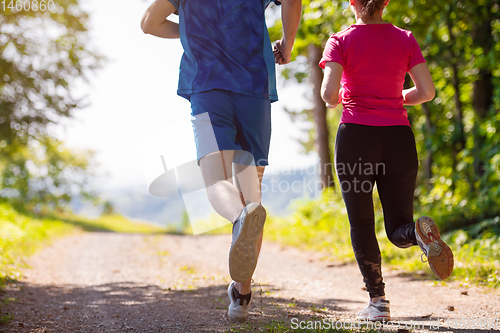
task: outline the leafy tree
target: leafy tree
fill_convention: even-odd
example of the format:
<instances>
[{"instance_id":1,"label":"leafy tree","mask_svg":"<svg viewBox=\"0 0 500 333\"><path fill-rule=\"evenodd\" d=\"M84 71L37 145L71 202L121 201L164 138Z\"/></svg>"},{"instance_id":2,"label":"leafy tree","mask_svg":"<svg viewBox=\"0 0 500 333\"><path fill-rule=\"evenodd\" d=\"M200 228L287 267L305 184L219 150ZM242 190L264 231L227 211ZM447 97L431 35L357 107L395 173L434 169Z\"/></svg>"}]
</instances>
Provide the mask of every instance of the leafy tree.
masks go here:
<instances>
[{"instance_id":1,"label":"leafy tree","mask_svg":"<svg viewBox=\"0 0 500 333\"><path fill-rule=\"evenodd\" d=\"M418 206L422 210L431 210L436 207L445 212L441 218L446 226L451 228L473 223L499 215L500 176L498 163L500 143L497 133L500 129L498 110L500 106L500 82L498 78L500 54L500 5L493 0L469 1L429 1L419 0L393 3L388 7L387 14L395 24L413 31L420 43L436 84L437 96L434 101L414 108L412 120L417 137L420 152L430 161L417 189L419 196ZM422 117L418 113L419 108L424 112Z\"/></svg>"},{"instance_id":2,"label":"leafy tree","mask_svg":"<svg viewBox=\"0 0 500 333\"><path fill-rule=\"evenodd\" d=\"M22 10L9 9L9 1L5 1L6 7L0 18L0 166L3 174L0 199L19 201L26 199L44 202L52 201L56 205L62 202L58 192L70 195L64 188L71 185L66 167L70 166L84 170L89 165L85 157L69 153L66 149L58 150L62 145L50 137L50 128L64 119L72 116L74 111L85 106L84 98L74 94L77 83L86 81L90 72L100 67L103 58L88 47L89 39L87 28L88 15L81 9L78 0L56 0L49 3L42 1L35 2L19 1L24 6ZM29 166L44 161L48 173L44 177L45 181L52 178L52 184L35 196L33 190L41 188L41 177L30 178L35 174ZM48 200L51 194L56 196Z\"/></svg>"},{"instance_id":3,"label":"leafy tree","mask_svg":"<svg viewBox=\"0 0 500 333\"><path fill-rule=\"evenodd\" d=\"M79 196L97 203L97 196L92 187L91 182L97 174L95 164L91 163L92 159L92 151L73 152L69 150L58 140L46 137L43 141L31 139L27 145L20 148L11 155L8 160L0 164L1 176L3 183L0 187L0 196L18 208L22 208L32 211L37 211L66 207L72 197Z\"/></svg>"},{"instance_id":4,"label":"leafy tree","mask_svg":"<svg viewBox=\"0 0 500 333\"><path fill-rule=\"evenodd\" d=\"M500 4L494 0L403 0L392 1L386 9L385 18L395 25L413 32L422 49L437 88L437 95L433 102L409 108L409 115L416 137L419 154L422 160L416 194L417 209L423 213L433 214L445 228L452 228L477 222L500 214L500 116L498 111L500 106ZM315 48L322 49L330 34L340 31L355 22L352 17L344 17L341 12L350 5L347 1L305 0L303 19L294 53L297 60L294 66L283 72L285 78L309 83L316 88L320 81L315 78L318 59L313 56ZM325 117L321 113L321 122L326 118L330 123L328 128L333 131L336 126L335 117ZM311 137L322 138L322 126L316 126L319 136L312 133ZM280 23L278 21L270 30L275 37ZM312 120L310 109L301 113ZM313 100L318 101L317 90L313 88ZM315 121L319 125L316 114Z\"/></svg>"},{"instance_id":5,"label":"leafy tree","mask_svg":"<svg viewBox=\"0 0 500 333\"><path fill-rule=\"evenodd\" d=\"M310 140L303 145L310 151L313 147L313 140L320 159L319 170L323 187L334 187L334 182L330 144L330 130L327 119L327 109L320 95L320 88L323 77L323 73L318 64L321 58L324 45L329 36L335 31L339 31L349 20L341 14L343 9L347 8L346 4L338 1L310 0L304 0L302 20L297 35L292 56L297 62L283 71L283 76L287 79L293 79L300 83L305 82L309 83L311 90L312 109L299 112L305 119L312 120L315 125L314 131L310 133ZM281 21L277 21L270 29L270 35L272 40L281 38ZM350 22L354 23L351 17Z\"/></svg>"}]
</instances>

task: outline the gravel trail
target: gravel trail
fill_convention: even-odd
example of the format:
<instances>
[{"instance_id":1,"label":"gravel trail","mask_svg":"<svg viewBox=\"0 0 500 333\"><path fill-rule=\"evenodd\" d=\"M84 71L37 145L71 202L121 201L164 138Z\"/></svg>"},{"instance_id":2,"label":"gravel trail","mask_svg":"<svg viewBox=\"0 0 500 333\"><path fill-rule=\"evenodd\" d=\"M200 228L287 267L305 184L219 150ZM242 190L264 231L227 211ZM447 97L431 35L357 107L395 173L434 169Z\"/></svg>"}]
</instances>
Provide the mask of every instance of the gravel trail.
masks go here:
<instances>
[{"instance_id":1,"label":"gravel trail","mask_svg":"<svg viewBox=\"0 0 500 333\"><path fill-rule=\"evenodd\" d=\"M226 292L229 282L227 260L231 237L227 235L213 236L139 235L101 232L79 234L61 239L32 257L21 281L8 285L1 299L16 299L0 308L2 314L8 313L14 317L8 324L0 324L0 332L200 332L257 331L275 319L292 328L302 322L303 327L320 322L349 326L356 312L364 308L368 299L363 287L362 278L356 265L339 265L324 259L322 254L264 242L260 259L254 278L254 300L248 325L231 323L226 316L228 302ZM443 285L427 280L418 280L405 276L402 272L385 270L384 275L394 323L385 325L384 330L394 332L403 328L414 328L414 332L500 332L500 296L498 292L450 283Z\"/></svg>"}]
</instances>

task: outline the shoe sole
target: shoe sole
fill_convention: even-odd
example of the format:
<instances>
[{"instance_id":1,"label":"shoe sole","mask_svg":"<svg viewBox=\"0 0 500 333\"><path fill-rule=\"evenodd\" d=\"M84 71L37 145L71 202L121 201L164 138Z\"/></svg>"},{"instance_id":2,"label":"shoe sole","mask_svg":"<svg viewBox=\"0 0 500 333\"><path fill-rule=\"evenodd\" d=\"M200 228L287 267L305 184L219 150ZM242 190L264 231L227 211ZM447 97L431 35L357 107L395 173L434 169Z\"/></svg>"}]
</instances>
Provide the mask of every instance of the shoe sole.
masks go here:
<instances>
[{"instance_id":1,"label":"shoe sole","mask_svg":"<svg viewBox=\"0 0 500 333\"><path fill-rule=\"evenodd\" d=\"M263 229L266 217L266 211L262 205L258 205L256 209L245 217L239 235L231 247L229 255L229 269L232 280L239 282L245 282L251 279L256 267L259 253L257 246L258 241Z\"/></svg>"},{"instance_id":2,"label":"shoe sole","mask_svg":"<svg viewBox=\"0 0 500 333\"><path fill-rule=\"evenodd\" d=\"M418 219L416 223L416 231L424 243L429 246L429 248L427 256L429 265L435 276L441 279L445 279L449 277L453 271L454 263L453 254L450 247L441 239L439 230L434 220L425 216ZM437 241L436 245L431 239L430 235Z\"/></svg>"}]
</instances>

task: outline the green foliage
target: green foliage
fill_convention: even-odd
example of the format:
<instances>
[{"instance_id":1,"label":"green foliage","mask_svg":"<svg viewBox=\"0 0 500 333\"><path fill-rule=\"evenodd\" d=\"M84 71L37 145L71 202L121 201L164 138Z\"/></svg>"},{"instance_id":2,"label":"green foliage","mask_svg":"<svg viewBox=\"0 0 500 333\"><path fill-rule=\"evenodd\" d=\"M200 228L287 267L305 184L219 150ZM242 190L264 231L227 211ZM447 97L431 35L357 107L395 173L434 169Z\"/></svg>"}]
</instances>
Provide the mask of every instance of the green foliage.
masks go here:
<instances>
[{"instance_id":1,"label":"green foliage","mask_svg":"<svg viewBox=\"0 0 500 333\"><path fill-rule=\"evenodd\" d=\"M2 299L0 305L0 324L6 324L13 320L14 319L14 315L11 314L7 312L8 313L3 313L2 308L12 302L16 301L16 299L10 297L6 297Z\"/></svg>"},{"instance_id":2,"label":"green foliage","mask_svg":"<svg viewBox=\"0 0 500 333\"><path fill-rule=\"evenodd\" d=\"M419 43L435 83L437 94L433 101L420 106L408 107L408 114L415 134L420 160L420 170L417 185L415 206L418 211L434 217L442 230L451 230L467 226L500 215L500 92L500 4L493 0L472 1L468 0L405 0L390 2L384 14L384 19L402 28L411 30ZM282 72L285 79L306 82L309 70L306 59L309 45L324 46L329 36L344 29L355 22L349 10L343 16L343 10L349 6L349 1L303 0L303 16L293 54L295 61ZM277 21L270 29L272 39L280 38L281 22ZM312 149L312 140L315 136L313 127L309 133L309 140L303 143L306 150ZM309 109L302 112L293 112L294 117L301 114L304 120L313 121ZM337 117L329 117L329 129L338 127Z\"/></svg>"},{"instance_id":3,"label":"green foliage","mask_svg":"<svg viewBox=\"0 0 500 333\"><path fill-rule=\"evenodd\" d=\"M444 235L443 238L450 246L454 254L455 265L451 279L457 280L466 285L473 284L492 288L496 288L500 287L500 281L499 277L500 269L500 233L493 234L488 232L480 236L465 230L457 230ZM433 277L433 274L427 264L421 260L419 248L415 247L404 250L399 249L392 245L384 235L379 234L378 237L380 241L383 262L388 264L393 267L399 269L405 267L407 274L416 276Z\"/></svg>"},{"instance_id":4,"label":"green foliage","mask_svg":"<svg viewBox=\"0 0 500 333\"><path fill-rule=\"evenodd\" d=\"M8 205L0 204L0 288L6 280L17 279L20 275L19 269L23 267L25 257L32 254L50 239L67 233L71 231L72 227L64 222L50 219L32 219L26 216L20 214Z\"/></svg>"},{"instance_id":5,"label":"green foliage","mask_svg":"<svg viewBox=\"0 0 500 333\"><path fill-rule=\"evenodd\" d=\"M343 10L349 7L348 1L303 0L302 0L303 8L302 17L299 29L297 33L292 55L292 59L298 56L307 56L307 49L310 44L323 47L332 33L340 31L346 28L351 24L355 23L353 14L344 16ZM281 21L277 21L269 29L271 40L281 39L282 24Z\"/></svg>"},{"instance_id":6,"label":"green foliage","mask_svg":"<svg viewBox=\"0 0 500 333\"><path fill-rule=\"evenodd\" d=\"M147 223L130 220L118 214L107 214L94 219L83 217L68 213L61 214L55 214L52 218L70 225L72 225L84 231L107 231L121 233L132 233L149 234L164 233L168 230L164 228Z\"/></svg>"},{"instance_id":7,"label":"green foliage","mask_svg":"<svg viewBox=\"0 0 500 333\"><path fill-rule=\"evenodd\" d=\"M355 262L350 240L350 229L346 211L340 194L329 189L319 199L296 201L294 214L286 218L269 217L265 229L265 238L279 242L283 244L320 251L326 254L328 259L340 262ZM453 274L450 279L460 281L466 284L476 284L482 286L500 288L500 218L497 217L474 225L465 229L453 231L443 235L443 239L451 246L455 259L455 266ZM389 241L385 233L382 210L379 198L375 194L374 203L376 218L376 230L384 266L400 270L404 269L407 274L417 277L435 279L427 263L421 261L421 251L417 246L406 249L399 249ZM417 212L415 218L424 215Z\"/></svg>"},{"instance_id":8,"label":"green foliage","mask_svg":"<svg viewBox=\"0 0 500 333\"><path fill-rule=\"evenodd\" d=\"M455 250L455 262L454 275L464 277L465 283L476 283L484 286L497 288L500 287L500 237L498 232L495 234L488 232L484 233L480 238L474 238L470 236L474 233L460 230L449 235L447 239L453 246ZM498 217L495 222L498 224Z\"/></svg>"},{"instance_id":9,"label":"green foliage","mask_svg":"<svg viewBox=\"0 0 500 333\"><path fill-rule=\"evenodd\" d=\"M0 324L4 324L8 323L14 319L14 315L10 314L11 313L7 313L5 314L1 314L0 317Z\"/></svg>"},{"instance_id":10,"label":"green foliage","mask_svg":"<svg viewBox=\"0 0 500 333\"><path fill-rule=\"evenodd\" d=\"M436 85L437 97L430 103L410 109L409 113L416 136L417 145L422 162L431 157L432 165L429 176L422 169L417 188L417 209L436 217L441 229L450 230L472 224L500 215L500 174L499 169L500 139L497 133L500 129L500 119L498 111L500 107L500 83L498 79L500 52L500 12L499 4L494 1L441 1L429 2L421 0L392 3L388 6L387 15L389 21L413 32L419 42Z\"/></svg>"},{"instance_id":11,"label":"green foliage","mask_svg":"<svg viewBox=\"0 0 500 333\"><path fill-rule=\"evenodd\" d=\"M50 137L53 126L72 116L74 111L87 105L84 98L75 94L76 86L87 81L90 73L101 66L103 58L90 48L87 28L88 16L81 8L78 0L67 1L56 0L45 10L39 8L17 11L7 8L0 16L0 171L1 175L0 200L9 202L17 206L27 204L29 209L45 207L53 208L64 207L75 194L88 198L95 198L88 187L88 181L94 171L89 169L90 152L73 153L64 148L61 143Z\"/></svg>"},{"instance_id":12,"label":"green foliage","mask_svg":"<svg viewBox=\"0 0 500 333\"><path fill-rule=\"evenodd\" d=\"M13 11L7 7L0 17L0 138L9 147L26 144L29 137L47 136L47 125L71 116L74 110L85 105L84 101L74 95L75 82L86 80L90 71L100 67L101 56L89 49L87 28L88 16L81 8L78 0L67 1L63 0L56 0L50 10L29 10ZM1 156L9 152L3 150Z\"/></svg>"},{"instance_id":13,"label":"green foliage","mask_svg":"<svg viewBox=\"0 0 500 333\"><path fill-rule=\"evenodd\" d=\"M265 232L265 238L276 241L288 245L326 252L332 259L343 262L354 260L350 240L350 229L345 206L340 195L333 190L330 189L325 191L321 197L317 200L305 199L294 203L294 212L291 216L283 218L273 217L269 217L266 223Z\"/></svg>"},{"instance_id":14,"label":"green foliage","mask_svg":"<svg viewBox=\"0 0 500 333\"><path fill-rule=\"evenodd\" d=\"M90 184L96 173L91 162L92 152L88 151L74 152L70 151L60 142L54 139L45 138L41 140L30 139L27 146L21 146L6 160L0 160L1 177L3 181L0 185L0 201L6 201L19 208L23 207L29 211L40 211L57 208L64 208L68 205L72 197L79 195L86 199L95 199L96 195L92 190Z\"/></svg>"},{"instance_id":15,"label":"green foliage","mask_svg":"<svg viewBox=\"0 0 500 333\"><path fill-rule=\"evenodd\" d=\"M376 333L380 331L373 328L379 326L372 323L367 325L363 324L358 326L354 324L352 329L338 329L334 327L336 322L322 317L312 317L310 318L300 320L305 320L301 325L305 328L300 328L299 321L296 322L297 328L292 328L292 323L290 319L286 320L278 319L272 320L266 324L256 324L249 323L233 324L228 333L258 332L275 333L291 333L295 332L302 333ZM348 321L343 324L348 327L352 324ZM313 328L315 324L317 328Z\"/></svg>"}]
</instances>

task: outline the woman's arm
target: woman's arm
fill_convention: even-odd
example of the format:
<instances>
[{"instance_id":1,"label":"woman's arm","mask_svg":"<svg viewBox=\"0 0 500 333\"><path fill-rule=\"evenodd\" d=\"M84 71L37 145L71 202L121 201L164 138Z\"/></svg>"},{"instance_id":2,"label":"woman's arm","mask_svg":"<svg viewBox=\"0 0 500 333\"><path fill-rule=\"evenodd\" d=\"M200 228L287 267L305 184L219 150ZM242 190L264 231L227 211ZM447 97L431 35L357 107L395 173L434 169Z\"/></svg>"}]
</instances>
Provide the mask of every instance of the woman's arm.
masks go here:
<instances>
[{"instance_id":1,"label":"woman's arm","mask_svg":"<svg viewBox=\"0 0 500 333\"><path fill-rule=\"evenodd\" d=\"M340 83L343 71L343 67L339 63L333 62L326 62L325 67L324 76L321 89L321 95L322 99L326 102L328 107L332 108L338 105L342 100L342 92L343 90Z\"/></svg>"},{"instance_id":2,"label":"woman's arm","mask_svg":"<svg viewBox=\"0 0 500 333\"><path fill-rule=\"evenodd\" d=\"M167 0L155 0L147 10L144 15L141 22L141 28L144 33L163 38L180 38L179 30L179 26L177 23L167 20L167 17L176 11L174 5Z\"/></svg>"},{"instance_id":3,"label":"woman's arm","mask_svg":"<svg viewBox=\"0 0 500 333\"><path fill-rule=\"evenodd\" d=\"M433 99L435 95L435 89L433 81L428 68L424 62L413 67L409 72L410 76L414 83L415 87L408 89L403 90L403 105L415 105L423 103L429 101Z\"/></svg>"}]
</instances>

